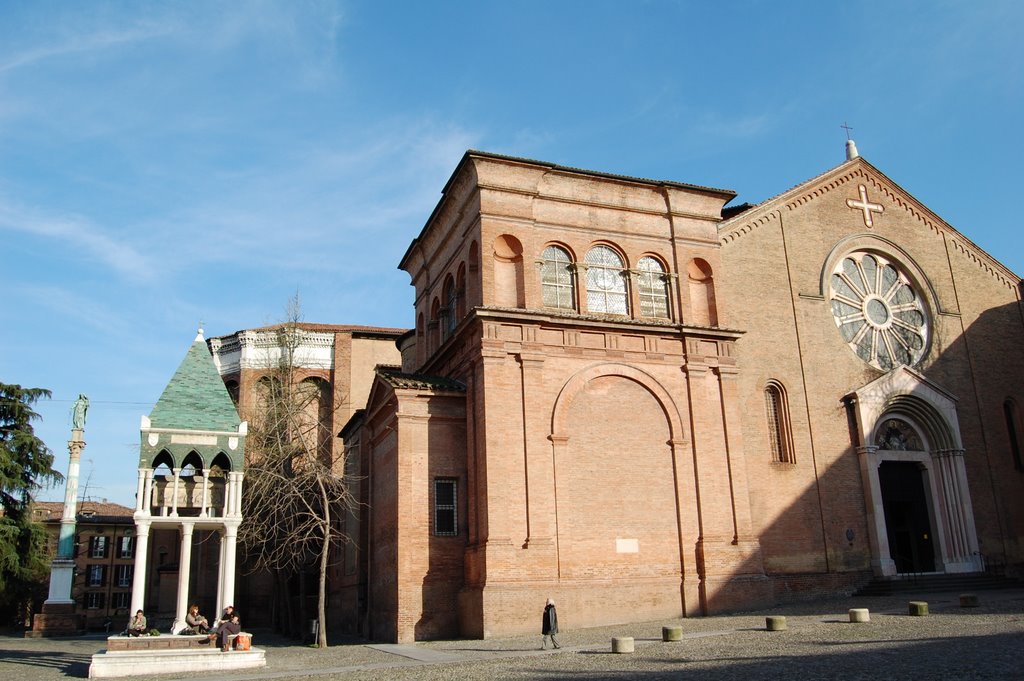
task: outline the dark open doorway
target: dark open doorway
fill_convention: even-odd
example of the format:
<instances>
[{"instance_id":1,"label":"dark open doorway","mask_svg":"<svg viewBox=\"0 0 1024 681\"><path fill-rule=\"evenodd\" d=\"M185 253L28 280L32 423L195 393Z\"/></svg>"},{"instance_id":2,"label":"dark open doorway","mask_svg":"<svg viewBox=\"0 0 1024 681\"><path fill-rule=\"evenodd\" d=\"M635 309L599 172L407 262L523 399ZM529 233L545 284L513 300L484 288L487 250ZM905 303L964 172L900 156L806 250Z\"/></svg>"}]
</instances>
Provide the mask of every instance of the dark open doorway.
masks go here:
<instances>
[{"instance_id":1,"label":"dark open doorway","mask_svg":"<svg viewBox=\"0 0 1024 681\"><path fill-rule=\"evenodd\" d=\"M890 554L895 562L897 573L935 572L935 561L933 535L930 523L924 477L921 467L917 462L884 461L879 468L879 476Z\"/></svg>"}]
</instances>

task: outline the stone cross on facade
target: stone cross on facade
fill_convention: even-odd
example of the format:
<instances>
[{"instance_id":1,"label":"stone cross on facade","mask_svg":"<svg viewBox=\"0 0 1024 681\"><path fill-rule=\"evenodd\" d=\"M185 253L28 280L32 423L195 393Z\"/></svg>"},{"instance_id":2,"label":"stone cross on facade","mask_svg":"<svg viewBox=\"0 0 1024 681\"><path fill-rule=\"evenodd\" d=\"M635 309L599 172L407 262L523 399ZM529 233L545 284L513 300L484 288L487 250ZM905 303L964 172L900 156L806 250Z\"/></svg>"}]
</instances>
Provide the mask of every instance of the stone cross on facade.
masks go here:
<instances>
[{"instance_id":1,"label":"stone cross on facade","mask_svg":"<svg viewBox=\"0 0 1024 681\"><path fill-rule=\"evenodd\" d=\"M864 223L866 227L873 227L873 222L872 213L881 213L885 210L881 204L869 202L865 185L861 184L859 187L860 200L850 199L846 199L847 206L853 209L862 210L863 214Z\"/></svg>"}]
</instances>

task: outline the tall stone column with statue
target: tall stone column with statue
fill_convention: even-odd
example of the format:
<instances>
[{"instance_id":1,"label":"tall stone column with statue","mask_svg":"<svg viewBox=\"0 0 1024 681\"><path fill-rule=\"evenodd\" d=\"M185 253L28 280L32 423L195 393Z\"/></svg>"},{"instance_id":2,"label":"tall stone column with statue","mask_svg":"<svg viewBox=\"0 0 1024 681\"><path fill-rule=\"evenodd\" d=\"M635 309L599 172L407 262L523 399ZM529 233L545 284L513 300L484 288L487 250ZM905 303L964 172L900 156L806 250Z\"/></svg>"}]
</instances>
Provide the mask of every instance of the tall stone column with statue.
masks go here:
<instances>
[{"instance_id":1,"label":"tall stone column with statue","mask_svg":"<svg viewBox=\"0 0 1024 681\"><path fill-rule=\"evenodd\" d=\"M62 517L56 556L51 564L48 598L43 605L42 612L34 617L32 630L25 635L32 637L69 635L84 631L84 616L76 613L75 603L72 592L75 566L75 548L78 482L81 453L85 446L84 433L89 401L85 394L80 394L71 408L72 429L71 439L68 443L70 461L66 483Z\"/></svg>"}]
</instances>

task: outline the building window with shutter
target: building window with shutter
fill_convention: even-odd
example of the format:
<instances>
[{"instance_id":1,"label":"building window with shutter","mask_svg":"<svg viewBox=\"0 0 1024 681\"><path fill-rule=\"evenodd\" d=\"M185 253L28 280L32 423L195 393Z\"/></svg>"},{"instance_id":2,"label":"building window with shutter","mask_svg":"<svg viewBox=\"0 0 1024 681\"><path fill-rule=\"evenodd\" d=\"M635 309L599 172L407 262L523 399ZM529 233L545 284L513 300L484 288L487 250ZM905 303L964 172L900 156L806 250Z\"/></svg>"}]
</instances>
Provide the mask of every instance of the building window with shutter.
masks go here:
<instances>
[{"instance_id":1,"label":"building window with shutter","mask_svg":"<svg viewBox=\"0 0 1024 681\"><path fill-rule=\"evenodd\" d=\"M112 607L116 609L124 609L130 607L131 592L119 592L112 595Z\"/></svg>"},{"instance_id":2,"label":"building window with shutter","mask_svg":"<svg viewBox=\"0 0 1024 681\"><path fill-rule=\"evenodd\" d=\"M118 587L125 588L132 586L133 572L134 566L130 565L118 565L116 568L116 584Z\"/></svg>"},{"instance_id":3,"label":"building window with shutter","mask_svg":"<svg viewBox=\"0 0 1024 681\"><path fill-rule=\"evenodd\" d=\"M437 478L434 482L434 535L439 536L457 536L458 532L457 519L457 479L451 478Z\"/></svg>"},{"instance_id":4,"label":"building window with shutter","mask_svg":"<svg viewBox=\"0 0 1024 681\"><path fill-rule=\"evenodd\" d=\"M107 558L109 541L107 536L97 535L90 538L90 543L89 558Z\"/></svg>"},{"instance_id":5,"label":"building window with shutter","mask_svg":"<svg viewBox=\"0 0 1024 681\"><path fill-rule=\"evenodd\" d=\"M134 558L134 537L130 536L122 536L118 545L118 557L125 559Z\"/></svg>"},{"instance_id":6,"label":"building window with shutter","mask_svg":"<svg viewBox=\"0 0 1024 681\"><path fill-rule=\"evenodd\" d=\"M105 593L101 592L86 592L86 608L92 610L103 609L105 601Z\"/></svg>"},{"instance_id":7,"label":"building window with shutter","mask_svg":"<svg viewBox=\"0 0 1024 681\"><path fill-rule=\"evenodd\" d=\"M106 565L89 565L87 569L87 586L92 587L105 586Z\"/></svg>"}]
</instances>

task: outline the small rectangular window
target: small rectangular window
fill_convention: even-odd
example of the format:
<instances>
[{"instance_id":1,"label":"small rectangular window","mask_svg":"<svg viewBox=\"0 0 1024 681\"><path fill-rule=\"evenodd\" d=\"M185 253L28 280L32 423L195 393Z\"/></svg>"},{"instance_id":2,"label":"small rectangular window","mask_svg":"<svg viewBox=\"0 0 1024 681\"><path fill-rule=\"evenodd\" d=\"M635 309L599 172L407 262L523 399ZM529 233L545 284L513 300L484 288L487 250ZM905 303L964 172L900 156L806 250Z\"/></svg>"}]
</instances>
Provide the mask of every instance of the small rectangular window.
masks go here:
<instances>
[{"instance_id":1,"label":"small rectangular window","mask_svg":"<svg viewBox=\"0 0 1024 681\"><path fill-rule=\"evenodd\" d=\"M91 587L105 586L105 580L106 566L102 565L89 565L87 573L87 585Z\"/></svg>"},{"instance_id":2,"label":"small rectangular window","mask_svg":"<svg viewBox=\"0 0 1024 681\"><path fill-rule=\"evenodd\" d=\"M119 592L112 595L112 606L116 609L125 609L129 607L131 595L129 592Z\"/></svg>"},{"instance_id":3,"label":"small rectangular window","mask_svg":"<svg viewBox=\"0 0 1024 681\"><path fill-rule=\"evenodd\" d=\"M90 558L106 558L108 549L108 537L101 535L91 537L90 542Z\"/></svg>"},{"instance_id":4,"label":"small rectangular window","mask_svg":"<svg viewBox=\"0 0 1024 681\"><path fill-rule=\"evenodd\" d=\"M116 586L124 588L132 586L132 582L134 569L134 566L130 565L118 565L116 568Z\"/></svg>"},{"instance_id":5,"label":"small rectangular window","mask_svg":"<svg viewBox=\"0 0 1024 681\"><path fill-rule=\"evenodd\" d=\"M434 482L434 535L439 536L457 536L458 532L457 519L457 479L449 478L437 478Z\"/></svg>"},{"instance_id":6,"label":"small rectangular window","mask_svg":"<svg viewBox=\"0 0 1024 681\"><path fill-rule=\"evenodd\" d=\"M86 608L92 610L103 609L105 600L105 594L102 592L88 592L86 595Z\"/></svg>"},{"instance_id":7,"label":"small rectangular window","mask_svg":"<svg viewBox=\"0 0 1024 681\"><path fill-rule=\"evenodd\" d=\"M134 537L130 536L122 536L118 546L118 558L132 558L134 554Z\"/></svg>"}]
</instances>

